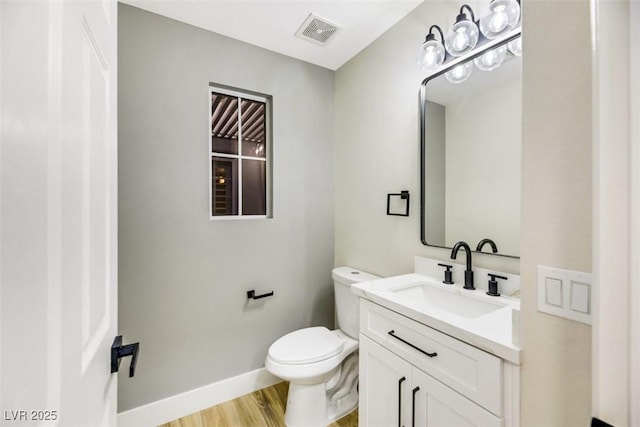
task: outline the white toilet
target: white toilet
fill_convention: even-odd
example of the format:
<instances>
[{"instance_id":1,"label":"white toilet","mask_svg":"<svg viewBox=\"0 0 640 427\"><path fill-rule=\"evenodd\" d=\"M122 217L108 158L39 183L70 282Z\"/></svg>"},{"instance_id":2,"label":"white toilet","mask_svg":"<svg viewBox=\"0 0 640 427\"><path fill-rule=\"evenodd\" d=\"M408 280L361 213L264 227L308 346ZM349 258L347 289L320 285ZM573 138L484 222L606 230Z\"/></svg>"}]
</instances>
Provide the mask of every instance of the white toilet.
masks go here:
<instances>
[{"instance_id":1,"label":"white toilet","mask_svg":"<svg viewBox=\"0 0 640 427\"><path fill-rule=\"evenodd\" d=\"M379 277L348 267L337 267L332 272L338 328L332 331L324 327L312 327L294 331L282 337L271 345L265 363L266 369L276 376L290 382L284 421L288 427L324 427L354 409L358 402L358 359L359 307L358 297L350 291L350 286L354 283L376 279Z\"/></svg>"}]
</instances>

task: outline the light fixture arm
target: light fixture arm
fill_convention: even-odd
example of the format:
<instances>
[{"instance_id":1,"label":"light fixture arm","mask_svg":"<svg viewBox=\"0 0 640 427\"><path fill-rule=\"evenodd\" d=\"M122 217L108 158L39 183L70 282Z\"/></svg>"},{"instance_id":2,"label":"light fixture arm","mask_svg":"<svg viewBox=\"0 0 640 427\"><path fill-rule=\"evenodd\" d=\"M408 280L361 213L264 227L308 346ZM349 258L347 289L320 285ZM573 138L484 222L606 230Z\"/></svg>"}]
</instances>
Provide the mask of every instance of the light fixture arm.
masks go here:
<instances>
[{"instance_id":1,"label":"light fixture arm","mask_svg":"<svg viewBox=\"0 0 640 427\"><path fill-rule=\"evenodd\" d=\"M433 33L434 28L437 30L440 35L440 42L444 44L444 37L443 33L441 29L438 25L432 25L429 30L429 32L427 36L426 37L425 41L434 40L435 38L434 34Z\"/></svg>"},{"instance_id":2,"label":"light fixture arm","mask_svg":"<svg viewBox=\"0 0 640 427\"><path fill-rule=\"evenodd\" d=\"M457 22L462 21L460 20L466 19L466 15L464 12L465 7L469 12L471 16L471 20L472 22L476 22L475 15L472 8L468 5L467 4L463 4L460 9L459 15L457 16L456 21Z\"/></svg>"}]
</instances>

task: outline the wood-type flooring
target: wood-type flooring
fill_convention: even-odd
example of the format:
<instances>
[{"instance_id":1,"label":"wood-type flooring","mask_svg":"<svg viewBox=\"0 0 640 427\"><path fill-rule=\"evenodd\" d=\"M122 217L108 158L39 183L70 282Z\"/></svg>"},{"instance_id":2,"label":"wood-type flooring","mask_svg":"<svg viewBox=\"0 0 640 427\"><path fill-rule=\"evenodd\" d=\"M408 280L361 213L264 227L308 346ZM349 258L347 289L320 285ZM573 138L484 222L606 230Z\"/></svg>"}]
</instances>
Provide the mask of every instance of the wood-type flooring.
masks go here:
<instances>
[{"instance_id":1,"label":"wood-type flooring","mask_svg":"<svg viewBox=\"0 0 640 427\"><path fill-rule=\"evenodd\" d=\"M262 389L252 393L184 417L165 424L160 427L285 427L284 418L288 387L288 382L282 382L273 386ZM358 427L358 411L354 410L349 414L333 423L328 427Z\"/></svg>"}]
</instances>

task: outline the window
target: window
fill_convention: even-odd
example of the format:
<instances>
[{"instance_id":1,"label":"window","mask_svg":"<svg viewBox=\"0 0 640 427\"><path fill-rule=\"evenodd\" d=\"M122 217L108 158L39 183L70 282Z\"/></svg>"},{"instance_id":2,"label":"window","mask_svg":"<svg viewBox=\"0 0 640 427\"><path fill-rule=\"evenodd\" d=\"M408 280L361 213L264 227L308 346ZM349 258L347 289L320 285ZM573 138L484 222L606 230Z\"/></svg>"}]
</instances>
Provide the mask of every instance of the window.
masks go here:
<instances>
[{"instance_id":1,"label":"window","mask_svg":"<svg viewBox=\"0 0 640 427\"><path fill-rule=\"evenodd\" d=\"M271 98L267 96L257 95L219 87L210 87L210 200L210 214L212 219L221 218L270 218L270 154L271 150L270 127Z\"/></svg>"}]
</instances>

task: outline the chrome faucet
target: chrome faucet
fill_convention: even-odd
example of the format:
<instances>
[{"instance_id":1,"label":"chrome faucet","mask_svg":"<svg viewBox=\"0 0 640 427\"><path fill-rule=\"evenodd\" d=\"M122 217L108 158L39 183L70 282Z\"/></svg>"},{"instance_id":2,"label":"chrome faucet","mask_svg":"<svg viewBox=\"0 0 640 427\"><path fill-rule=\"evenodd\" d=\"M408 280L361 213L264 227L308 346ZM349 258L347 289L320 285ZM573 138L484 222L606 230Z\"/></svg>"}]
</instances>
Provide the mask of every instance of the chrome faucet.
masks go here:
<instances>
[{"instance_id":1,"label":"chrome faucet","mask_svg":"<svg viewBox=\"0 0 640 427\"><path fill-rule=\"evenodd\" d=\"M468 244L463 241L459 241L453 246L451 254L451 259L456 259L457 254L461 247L466 251L466 266L464 284L463 288L469 290L475 290L474 283L472 267L472 257L471 250Z\"/></svg>"},{"instance_id":2,"label":"chrome faucet","mask_svg":"<svg viewBox=\"0 0 640 427\"><path fill-rule=\"evenodd\" d=\"M477 246L476 251L480 252L485 244L489 244L493 253L497 253L498 251L497 247L494 241L488 238L485 238L480 241Z\"/></svg>"}]
</instances>

